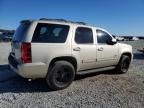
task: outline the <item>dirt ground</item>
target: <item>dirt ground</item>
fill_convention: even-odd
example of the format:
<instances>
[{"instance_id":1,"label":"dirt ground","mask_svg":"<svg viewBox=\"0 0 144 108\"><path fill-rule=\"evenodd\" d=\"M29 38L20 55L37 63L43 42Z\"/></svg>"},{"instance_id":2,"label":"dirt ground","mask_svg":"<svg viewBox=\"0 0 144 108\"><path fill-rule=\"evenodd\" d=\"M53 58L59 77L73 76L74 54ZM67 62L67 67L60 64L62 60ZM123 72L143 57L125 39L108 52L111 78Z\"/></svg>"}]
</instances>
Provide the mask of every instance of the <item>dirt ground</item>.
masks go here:
<instances>
[{"instance_id":1,"label":"dirt ground","mask_svg":"<svg viewBox=\"0 0 144 108\"><path fill-rule=\"evenodd\" d=\"M77 76L75 80L70 87L67 88L63 90L55 91L50 91L44 79L39 80L35 80L31 82L29 82L25 79L22 78L13 72L8 68L7 61L7 57L10 50L10 43L0 43L0 108L56 108L81 108L79 107L86 108L144 108L144 54L141 53L136 50L139 48L143 48L144 46L144 40L140 40L138 41L124 42L130 44L133 46L133 50L134 58L129 70L128 73L124 74L116 74L112 71L109 71L101 72L93 74L81 76Z\"/></svg>"}]
</instances>

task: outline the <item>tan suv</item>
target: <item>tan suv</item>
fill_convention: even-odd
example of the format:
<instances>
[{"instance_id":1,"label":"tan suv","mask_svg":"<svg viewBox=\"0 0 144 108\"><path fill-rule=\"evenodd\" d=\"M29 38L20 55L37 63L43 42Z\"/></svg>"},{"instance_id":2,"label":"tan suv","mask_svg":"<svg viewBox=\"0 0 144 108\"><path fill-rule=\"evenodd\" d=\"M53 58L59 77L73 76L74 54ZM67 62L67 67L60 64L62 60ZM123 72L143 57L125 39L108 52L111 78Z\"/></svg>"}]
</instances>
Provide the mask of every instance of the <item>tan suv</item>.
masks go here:
<instances>
[{"instance_id":1,"label":"tan suv","mask_svg":"<svg viewBox=\"0 0 144 108\"><path fill-rule=\"evenodd\" d=\"M8 58L11 69L16 72L21 76L25 78L34 79L41 78L45 78L50 88L54 90L62 89L68 87L72 82L77 74L83 74L90 73L107 70L114 69L117 71L115 72L125 73L127 72L132 58L132 47L129 45L117 43L116 39L114 39L110 33L103 29L97 27L89 26L87 24L80 22L74 22L61 19L41 19L39 20L25 20L21 21L20 25L17 30L12 40L12 50Z\"/></svg>"}]
</instances>

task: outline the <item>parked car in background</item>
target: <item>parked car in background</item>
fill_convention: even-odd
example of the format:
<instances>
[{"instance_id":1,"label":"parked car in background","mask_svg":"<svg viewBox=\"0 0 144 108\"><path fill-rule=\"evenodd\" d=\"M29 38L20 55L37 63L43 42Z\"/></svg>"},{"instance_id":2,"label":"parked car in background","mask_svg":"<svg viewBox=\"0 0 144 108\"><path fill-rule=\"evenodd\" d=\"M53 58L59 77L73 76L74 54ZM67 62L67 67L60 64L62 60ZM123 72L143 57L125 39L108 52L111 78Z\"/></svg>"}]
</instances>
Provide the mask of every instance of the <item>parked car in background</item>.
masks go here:
<instances>
[{"instance_id":1,"label":"parked car in background","mask_svg":"<svg viewBox=\"0 0 144 108\"><path fill-rule=\"evenodd\" d=\"M121 36L117 37L119 36L115 37L117 40L118 41L124 41L124 37L119 37Z\"/></svg>"},{"instance_id":2,"label":"parked car in background","mask_svg":"<svg viewBox=\"0 0 144 108\"><path fill-rule=\"evenodd\" d=\"M0 41L6 42L4 41L8 42L6 41L11 41L14 33L16 31L14 30L10 30L0 29Z\"/></svg>"},{"instance_id":3,"label":"parked car in background","mask_svg":"<svg viewBox=\"0 0 144 108\"><path fill-rule=\"evenodd\" d=\"M135 41L140 39L137 37L133 37L132 40Z\"/></svg>"}]
</instances>

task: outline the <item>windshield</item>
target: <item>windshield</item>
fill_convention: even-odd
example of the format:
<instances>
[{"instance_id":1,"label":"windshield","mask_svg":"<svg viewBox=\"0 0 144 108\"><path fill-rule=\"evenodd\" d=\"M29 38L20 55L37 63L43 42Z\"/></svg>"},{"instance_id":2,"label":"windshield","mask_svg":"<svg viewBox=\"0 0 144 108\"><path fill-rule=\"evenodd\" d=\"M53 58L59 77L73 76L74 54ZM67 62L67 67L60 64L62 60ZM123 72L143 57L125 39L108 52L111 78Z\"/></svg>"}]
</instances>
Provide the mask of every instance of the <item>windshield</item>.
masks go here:
<instances>
[{"instance_id":1,"label":"windshield","mask_svg":"<svg viewBox=\"0 0 144 108\"><path fill-rule=\"evenodd\" d=\"M21 24L17 29L14 35L12 40L15 41L22 41L26 32L27 32L28 28L30 24Z\"/></svg>"}]
</instances>

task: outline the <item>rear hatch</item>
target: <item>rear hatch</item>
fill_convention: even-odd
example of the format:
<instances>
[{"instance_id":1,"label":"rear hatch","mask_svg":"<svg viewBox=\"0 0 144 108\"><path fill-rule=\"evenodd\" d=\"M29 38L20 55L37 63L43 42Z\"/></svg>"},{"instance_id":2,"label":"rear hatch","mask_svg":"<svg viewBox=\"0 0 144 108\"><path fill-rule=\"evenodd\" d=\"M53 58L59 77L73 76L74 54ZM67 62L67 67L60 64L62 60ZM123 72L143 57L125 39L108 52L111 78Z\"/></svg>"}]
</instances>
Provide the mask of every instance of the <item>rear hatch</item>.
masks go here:
<instances>
[{"instance_id":1,"label":"rear hatch","mask_svg":"<svg viewBox=\"0 0 144 108\"><path fill-rule=\"evenodd\" d=\"M22 48L25 48L23 47L23 43L26 43L27 42L24 42L26 37L26 34L29 28L30 24L30 22L26 21L22 21L20 25L17 29L13 37L11 44L11 51L12 49L11 54L15 59L18 63L22 63L22 58L21 60L22 56Z\"/></svg>"}]
</instances>

